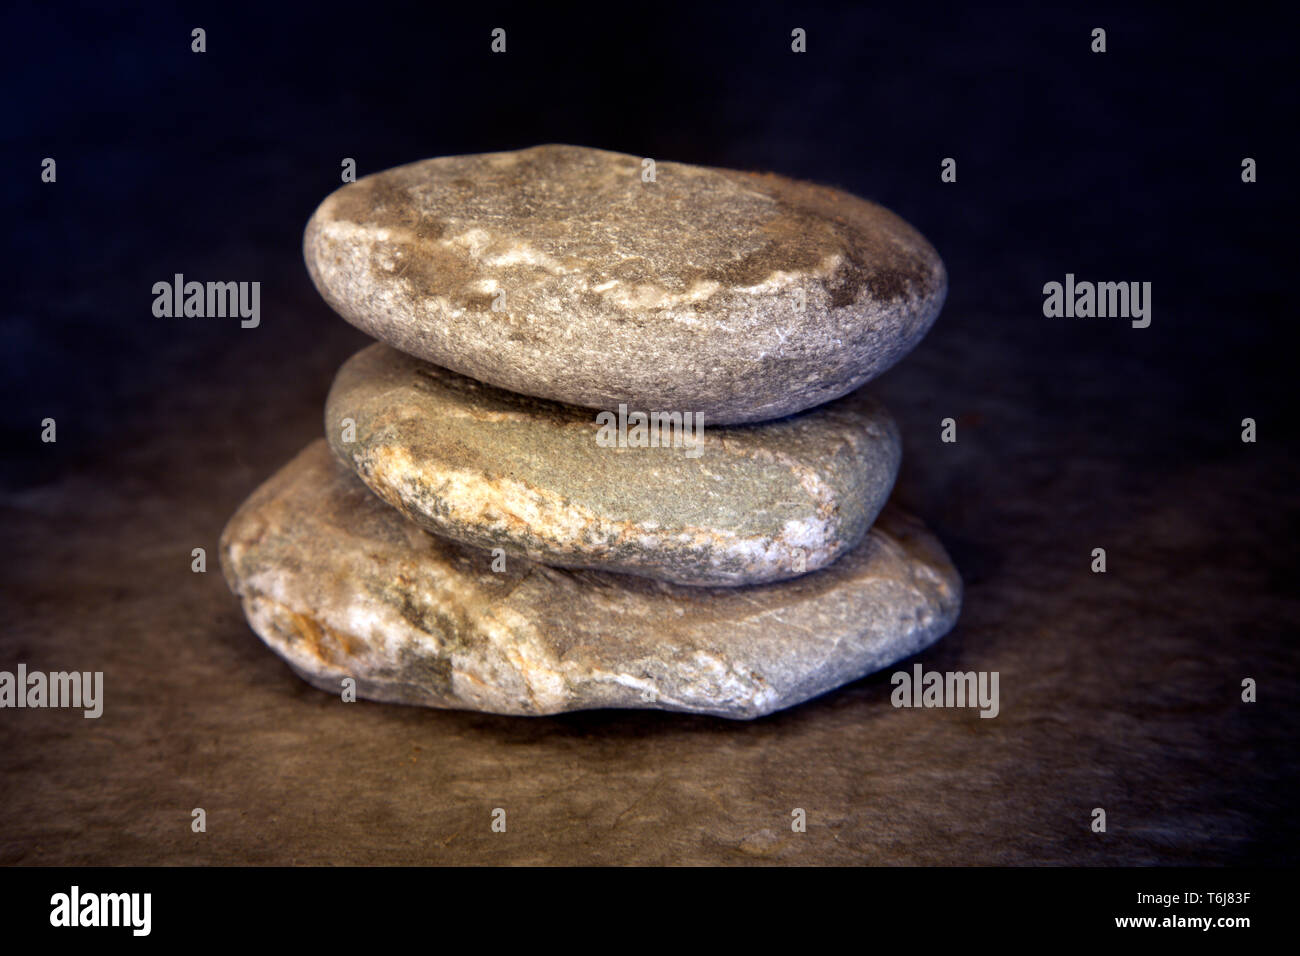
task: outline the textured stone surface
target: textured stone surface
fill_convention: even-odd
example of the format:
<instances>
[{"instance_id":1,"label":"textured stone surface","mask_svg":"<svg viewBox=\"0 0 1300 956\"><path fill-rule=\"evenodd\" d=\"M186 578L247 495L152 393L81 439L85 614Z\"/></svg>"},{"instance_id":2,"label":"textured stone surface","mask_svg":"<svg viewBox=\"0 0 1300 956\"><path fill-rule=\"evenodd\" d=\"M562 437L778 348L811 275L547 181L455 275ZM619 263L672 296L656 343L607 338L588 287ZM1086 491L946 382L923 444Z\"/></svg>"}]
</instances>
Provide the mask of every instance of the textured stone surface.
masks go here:
<instances>
[{"instance_id":1,"label":"textured stone surface","mask_svg":"<svg viewBox=\"0 0 1300 956\"><path fill-rule=\"evenodd\" d=\"M34 866L641 865L1296 865L1300 827L1291 796L1300 786L1300 655L1296 654L1298 535L1292 534L1300 460L1291 442L1242 443L1206 428L1220 398L1189 388L1180 369L1153 369L1146 354L1064 328L1028 339L1020 313L981 310L975 302L998 302L997 278L980 272L974 252L963 267L978 285L968 321L940 324L935 342L878 383L904 437L905 461L893 496L930 525L963 572L963 612L953 632L913 658L796 707L751 722L648 710L597 710L530 719L342 700L302 682L251 631L215 562L218 534L248 493L320 433L325 392L339 365L367 343L346 323L324 321L318 295L305 283L287 305L301 319L211 338L186 361L172 353L137 368L100 401L116 415L98 445L15 443L9 462L27 453L51 472L0 497L7 552L0 566L0 669L104 670L106 707L99 721L54 708L0 711L0 864ZM890 673L917 663L935 671L1000 671L1003 710L995 720L969 710L892 708ZM1193 342L1210 367L1224 358L1214 319L1203 311ZM255 254L288 275L295 263L260 232ZM940 444L932 423L947 413L960 417L961 442ZM1238 340L1230 355L1267 355L1264 327ZM1268 675L1257 704L1240 703L1241 677ZM1106 545L1111 573L1090 574L1087 553ZM67 298L85 294L50 268L50 289ZM1093 806L1108 808L1109 835L1087 827ZM135 295L126 285L94 286L99 301ZM208 547L207 574L192 573L190 548ZM808 832L790 833L792 807L808 808ZM509 834L491 831L492 808L508 808ZM208 834L190 831L192 808L208 809ZM155 400L131 401L143 375ZM1267 415L1286 415L1281 390ZM210 274L239 275L233 259Z\"/></svg>"},{"instance_id":2,"label":"textured stone surface","mask_svg":"<svg viewBox=\"0 0 1300 956\"><path fill-rule=\"evenodd\" d=\"M355 677L359 696L394 702L529 715L608 707L666 709L748 719L791 706L913 654L948 632L957 617L961 583L943 549L916 520L888 511L858 547L821 572L781 583L743 588L685 588L626 575L556 569L520 560L494 574L490 555L429 534L399 515L368 491L318 440L262 486L235 515L221 537L222 566L255 631L306 680L336 694L344 677Z\"/></svg>"},{"instance_id":3,"label":"textured stone surface","mask_svg":"<svg viewBox=\"0 0 1300 956\"><path fill-rule=\"evenodd\" d=\"M889 496L902 457L897 428L883 407L860 390L825 406L769 424L678 430L674 448L668 430L661 430L656 447L606 447L615 428L598 425L593 410L525 397L473 381L377 343L350 359L338 373L326 407L326 433L333 450L382 498L428 529L472 545L565 567L621 571L691 585L737 585L786 579L825 566L859 542Z\"/></svg>"},{"instance_id":4,"label":"textured stone surface","mask_svg":"<svg viewBox=\"0 0 1300 956\"><path fill-rule=\"evenodd\" d=\"M946 295L947 279L940 258L920 234L888 210L836 189L768 175L659 161L654 182L642 182L642 158L586 148L550 144L520 151L430 159L384 171L345 186L326 198L308 223L304 241L306 264L321 294L347 321L401 350L507 390L592 407L703 411L716 424L770 420L844 395L893 364L916 344L934 320Z\"/></svg>"}]
</instances>

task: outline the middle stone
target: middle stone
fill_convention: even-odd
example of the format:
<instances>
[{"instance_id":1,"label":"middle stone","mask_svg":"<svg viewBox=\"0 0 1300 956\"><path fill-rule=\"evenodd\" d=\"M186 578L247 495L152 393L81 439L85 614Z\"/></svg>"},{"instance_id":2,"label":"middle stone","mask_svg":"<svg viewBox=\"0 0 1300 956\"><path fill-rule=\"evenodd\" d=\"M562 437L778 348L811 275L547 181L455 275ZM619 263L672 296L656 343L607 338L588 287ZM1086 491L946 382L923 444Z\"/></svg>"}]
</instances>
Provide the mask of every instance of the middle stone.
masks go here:
<instances>
[{"instance_id":1,"label":"middle stone","mask_svg":"<svg viewBox=\"0 0 1300 956\"><path fill-rule=\"evenodd\" d=\"M326 404L326 434L332 450L382 499L426 529L464 543L555 566L618 571L689 585L740 585L788 579L824 567L859 543L890 495L902 455L897 427L883 407L860 390L803 414L759 425L716 427L674 409L671 423L690 421L691 428L658 430L656 447L637 447L646 416L666 410L629 408L624 429L611 423L611 414L522 396L489 386L377 344L355 355L339 371Z\"/></svg>"}]
</instances>

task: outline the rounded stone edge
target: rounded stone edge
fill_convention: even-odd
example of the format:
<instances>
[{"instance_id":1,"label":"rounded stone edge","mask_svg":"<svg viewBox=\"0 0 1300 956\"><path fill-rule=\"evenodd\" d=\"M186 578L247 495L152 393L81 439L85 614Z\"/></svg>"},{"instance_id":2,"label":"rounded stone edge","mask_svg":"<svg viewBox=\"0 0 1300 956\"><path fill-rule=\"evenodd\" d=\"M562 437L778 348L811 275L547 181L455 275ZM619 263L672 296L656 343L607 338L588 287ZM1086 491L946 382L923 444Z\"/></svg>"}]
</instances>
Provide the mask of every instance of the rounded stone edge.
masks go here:
<instances>
[{"instance_id":1,"label":"rounded stone edge","mask_svg":"<svg viewBox=\"0 0 1300 956\"><path fill-rule=\"evenodd\" d=\"M712 419L721 426L754 424L792 415L845 396L889 370L917 346L933 326L947 300L948 272L939 252L919 230L889 208L842 189L771 172L753 173L720 167L697 167L737 181L771 181L781 184L792 193L825 194L863 211L864 215L888 221L889 229L906 238L916 254L928 264L933 287L921 294L911 296L900 309L873 299L856 301L847 308L893 315L907 331L855 371L838 369L839 385L786 389L783 399L757 402L750 395L710 408ZM449 159L510 155L539 149L558 148L562 144L543 144L519 150L427 158L380 170L333 190L316 207L304 228L302 248L307 270L319 294L339 316L366 334L421 359L507 390L543 399L603 410L614 410L619 403L667 408L707 408L709 403L693 401L683 393L643 395L628 387L600 389L553 384L559 376L547 376L546 384L539 387L537 374L485 365L480 355L467 359L429 346L420 334L412 332L401 343L385 332L385 323L346 294L335 289L318 268L318 258L328 254L328 244L320 237L322 216L341 192L390 173ZM391 303L394 297L380 289L370 289L367 298ZM616 156L628 155L586 147L562 147Z\"/></svg>"},{"instance_id":2,"label":"rounded stone edge","mask_svg":"<svg viewBox=\"0 0 1300 956\"><path fill-rule=\"evenodd\" d=\"M786 582L829 566L859 544L887 503L901 466L902 444L899 426L887 407L873 396L863 394L863 420L884 430L888 461L882 473L873 468L860 474L864 482L884 487L872 504L850 518L840 517L835 525L838 542L818 553L798 571L782 562L739 581L740 573L708 568L689 574L676 571L681 566L670 561L629 562L595 555L588 560L573 552L528 545L515 535L495 536L477 534L458 523L417 507L397 489L381 481L364 466L360 453L371 446L369 440L362 436L363 421L354 419L358 437L351 443L342 442L340 425L353 412L341 396L344 391L356 388L369 374L376 373L391 377L400 371L397 362L428 367L432 364L402 353L383 343L375 343L349 357L338 370L326 400L324 412L325 438L335 458L354 473L380 499L426 531L484 551L499 547L509 556L561 568L628 574L687 587L741 587ZM750 435L767 426L822 414L845 413L834 406L842 400L853 401L853 394L776 422L720 427L714 430ZM548 400L529 398L543 416L551 411L560 416L573 411L587 413L591 410ZM475 382L477 389L511 398L519 397L488 384ZM841 502L855 492L841 487L838 496Z\"/></svg>"}]
</instances>

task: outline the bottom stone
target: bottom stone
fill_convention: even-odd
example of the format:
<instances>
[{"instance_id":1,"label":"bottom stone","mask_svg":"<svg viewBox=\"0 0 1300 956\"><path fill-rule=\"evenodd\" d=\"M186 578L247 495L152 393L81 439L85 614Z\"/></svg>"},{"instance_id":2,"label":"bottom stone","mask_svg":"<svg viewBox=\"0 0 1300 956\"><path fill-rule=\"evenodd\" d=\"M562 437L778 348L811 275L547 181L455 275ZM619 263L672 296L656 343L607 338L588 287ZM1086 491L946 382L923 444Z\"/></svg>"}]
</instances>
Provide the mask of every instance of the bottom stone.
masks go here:
<instances>
[{"instance_id":1,"label":"bottom stone","mask_svg":"<svg viewBox=\"0 0 1300 956\"><path fill-rule=\"evenodd\" d=\"M896 662L933 643L953 626L960 608L961 581L942 547L919 522L888 506L861 544L827 567L794 580L765 585L705 588L676 585L614 573L557 569L462 546L424 531L374 496L319 440L308 447L253 494L233 516L222 535L221 558L226 577L257 634L303 678L323 690L340 694L343 678L355 678L357 695L375 700L506 714L537 715L596 708L653 708L750 719L796 704Z\"/></svg>"}]
</instances>

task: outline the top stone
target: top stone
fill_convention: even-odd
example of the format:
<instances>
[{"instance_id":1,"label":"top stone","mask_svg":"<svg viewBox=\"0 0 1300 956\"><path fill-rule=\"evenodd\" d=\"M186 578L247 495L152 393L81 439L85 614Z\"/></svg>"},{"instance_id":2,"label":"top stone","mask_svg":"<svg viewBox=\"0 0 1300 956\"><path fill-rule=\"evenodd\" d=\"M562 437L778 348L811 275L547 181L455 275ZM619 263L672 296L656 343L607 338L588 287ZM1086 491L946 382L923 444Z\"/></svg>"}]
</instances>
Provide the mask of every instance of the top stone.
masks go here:
<instances>
[{"instance_id":1,"label":"top stone","mask_svg":"<svg viewBox=\"0 0 1300 956\"><path fill-rule=\"evenodd\" d=\"M532 396L603 409L697 412L716 425L780 418L844 395L891 366L917 344L941 309L948 285L942 261L920 234L890 211L842 191L782 177L658 161L652 169L640 157L574 146L548 145L518 151L438 158L390 169L345 186L326 198L308 223L303 246L307 266L321 295L349 322L399 350L490 384Z\"/></svg>"}]
</instances>

